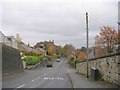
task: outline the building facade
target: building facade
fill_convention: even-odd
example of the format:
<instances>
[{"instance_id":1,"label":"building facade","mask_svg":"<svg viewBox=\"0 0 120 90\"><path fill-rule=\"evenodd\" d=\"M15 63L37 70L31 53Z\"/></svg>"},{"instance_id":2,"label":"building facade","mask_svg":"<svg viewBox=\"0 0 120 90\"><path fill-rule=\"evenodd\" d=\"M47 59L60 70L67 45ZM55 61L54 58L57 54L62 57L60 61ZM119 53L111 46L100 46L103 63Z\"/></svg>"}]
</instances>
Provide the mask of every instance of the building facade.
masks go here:
<instances>
[{"instance_id":1,"label":"building facade","mask_svg":"<svg viewBox=\"0 0 120 90\"><path fill-rule=\"evenodd\" d=\"M0 43L2 43L6 45L10 46L16 49L17 49L17 45L16 40L14 36L5 36L0 30Z\"/></svg>"}]
</instances>

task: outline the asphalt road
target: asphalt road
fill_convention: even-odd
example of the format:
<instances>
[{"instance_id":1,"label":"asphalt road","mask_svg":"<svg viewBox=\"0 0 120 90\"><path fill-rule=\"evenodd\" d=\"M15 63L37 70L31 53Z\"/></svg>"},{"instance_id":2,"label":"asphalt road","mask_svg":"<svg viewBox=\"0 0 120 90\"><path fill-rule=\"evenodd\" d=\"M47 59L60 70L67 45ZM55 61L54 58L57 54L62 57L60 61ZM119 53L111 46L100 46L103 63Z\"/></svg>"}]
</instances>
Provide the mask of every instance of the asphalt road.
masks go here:
<instances>
[{"instance_id":1,"label":"asphalt road","mask_svg":"<svg viewBox=\"0 0 120 90\"><path fill-rule=\"evenodd\" d=\"M54 61L53 66L52 68L48 68L41 65L38 66L32 70L26 70L25 72L18 75L14 76L10 78L3 78L2 87L3 88L17 88L15 89L22 88L73 88L71 81L69 77L67 66L67 62L64 58L59 62L55 62Z\"/></svg>"}]
</instances>

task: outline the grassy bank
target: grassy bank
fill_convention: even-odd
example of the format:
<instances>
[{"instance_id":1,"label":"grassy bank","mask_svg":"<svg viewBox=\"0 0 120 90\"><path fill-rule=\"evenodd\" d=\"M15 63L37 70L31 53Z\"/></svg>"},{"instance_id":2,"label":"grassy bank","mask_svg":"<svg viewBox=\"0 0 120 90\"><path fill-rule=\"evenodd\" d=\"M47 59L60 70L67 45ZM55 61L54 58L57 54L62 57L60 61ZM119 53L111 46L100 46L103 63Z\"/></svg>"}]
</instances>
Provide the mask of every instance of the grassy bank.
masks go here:
<instances>
[{"instance_id":1,"label":"grassy bank","mask_svg":"<svg viewBox=\"0 0 120 90\"><path fill-rule=\"evenodd\" d=\"M40 63L43 58L43 56L27 56L21 60L25 61L27 66L30 65L34 65L38 63Z\"/></svg>"}]
</instances>

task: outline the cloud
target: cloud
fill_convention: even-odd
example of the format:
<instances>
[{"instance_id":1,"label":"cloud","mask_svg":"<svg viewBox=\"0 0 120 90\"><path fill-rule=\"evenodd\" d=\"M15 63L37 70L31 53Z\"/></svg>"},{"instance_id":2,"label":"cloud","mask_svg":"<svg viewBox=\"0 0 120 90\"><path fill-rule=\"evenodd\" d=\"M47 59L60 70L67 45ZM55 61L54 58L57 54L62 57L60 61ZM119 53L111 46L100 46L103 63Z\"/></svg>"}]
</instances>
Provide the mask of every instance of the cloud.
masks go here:
<instances>
[{"instance_id":1,"label":"cloud","mask_svg":"<svg viewBox=\"0 0 120 90\"><path fill-rule=\"evenodd\" d=\"M90 45L93 45L95 35L99 33L99 27L106 25L108 25L116 28L117 26L117 16L118 18L117 9L117 2L107 2L93 2L85 3L87 2L82 2L79 0L74 1L72 0L68 1L68 0L55 1L55 0L46 1L48 0L37 2L38 1L32 2L31 3L32 0L29 2L25 2L17 0L16 1L12 0L14 1L12 2L7 1L2 3L2 29L6 35L14 35L17 33L19 33L26 43L28 42L32 44L32 45L36 43L35 42L39 41L48 40L55 40L57 44L58 43L62 45L66 43L73 43L75 47L79 47L82 45L86 45L86 34L85 19L85 15L86 11L88 11L89 17L89 33Z\"/></svg>"}]
</instances>

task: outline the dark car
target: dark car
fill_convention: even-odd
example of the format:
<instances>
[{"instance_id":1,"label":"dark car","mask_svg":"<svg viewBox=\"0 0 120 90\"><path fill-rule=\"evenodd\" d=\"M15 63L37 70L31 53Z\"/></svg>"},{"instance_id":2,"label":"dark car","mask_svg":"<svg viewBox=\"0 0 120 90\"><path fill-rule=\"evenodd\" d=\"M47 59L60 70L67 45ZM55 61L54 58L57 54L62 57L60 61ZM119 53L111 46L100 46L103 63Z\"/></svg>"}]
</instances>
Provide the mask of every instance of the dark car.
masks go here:
<instances>
[{"instance_id":1,"label":"dark car","mask_svg":"<svg viewBox=\"0 0 120 90\"><path fill-rule=\"evenodd\" d=\"M47 65L47 67L52 67L53 66L51 62L48 62Z\"/></svg>"}]
</instances>

